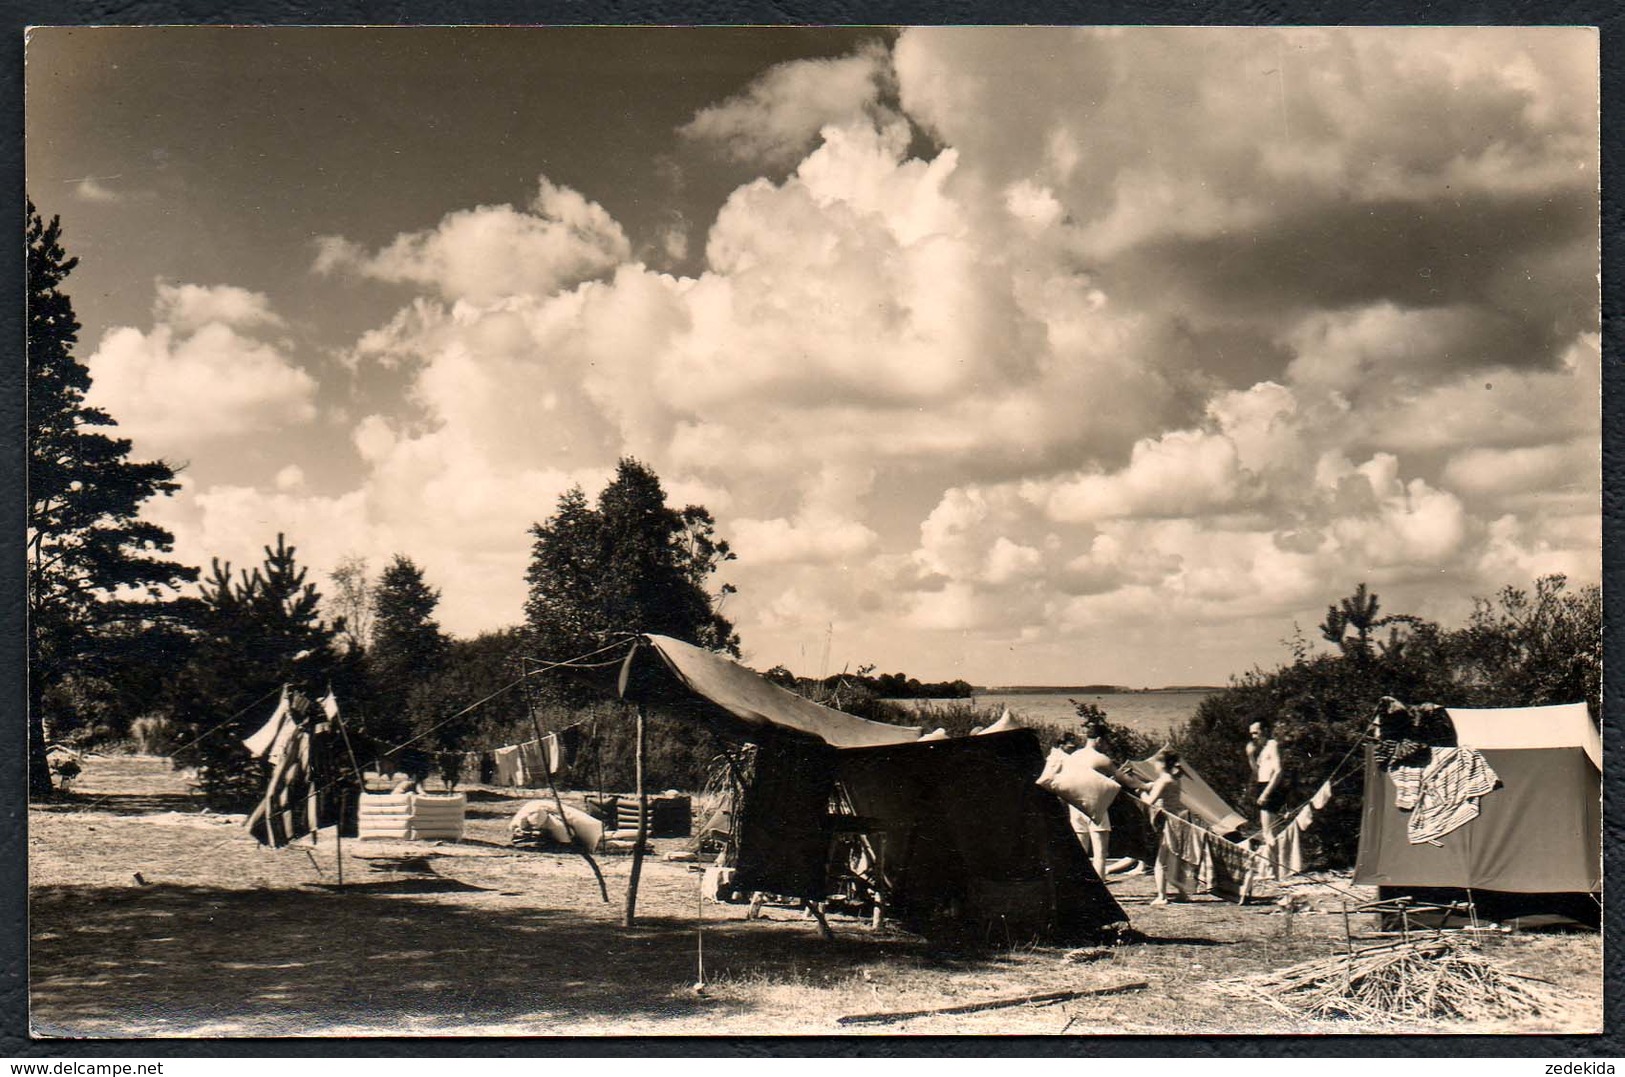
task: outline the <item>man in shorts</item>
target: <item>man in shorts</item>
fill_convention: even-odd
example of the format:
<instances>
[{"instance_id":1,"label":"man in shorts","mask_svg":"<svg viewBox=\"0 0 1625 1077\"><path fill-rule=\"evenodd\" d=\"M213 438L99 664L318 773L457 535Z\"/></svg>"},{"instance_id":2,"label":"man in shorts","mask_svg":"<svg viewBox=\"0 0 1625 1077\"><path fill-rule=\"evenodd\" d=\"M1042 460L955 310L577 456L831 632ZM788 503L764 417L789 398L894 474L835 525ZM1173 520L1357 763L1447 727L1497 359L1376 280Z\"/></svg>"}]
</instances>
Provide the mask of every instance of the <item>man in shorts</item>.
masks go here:
<instances>
[{"instance_id":1,"label":"man in shorts","mask_svg":"<svg viewBox=\"0 0 1625 1077\"><path fill-rule=\"evenodd\" d=\"M1284 806L1286 788L1279 746L1273 735L1273 721L1263 717L1250 725L1246 753L1253 781L1252 788L1253 801L1258 810L1260 823L1260 839L1273 865L1273 849L1275 833L1275 816Z\"/></svg>"}]
</instances>

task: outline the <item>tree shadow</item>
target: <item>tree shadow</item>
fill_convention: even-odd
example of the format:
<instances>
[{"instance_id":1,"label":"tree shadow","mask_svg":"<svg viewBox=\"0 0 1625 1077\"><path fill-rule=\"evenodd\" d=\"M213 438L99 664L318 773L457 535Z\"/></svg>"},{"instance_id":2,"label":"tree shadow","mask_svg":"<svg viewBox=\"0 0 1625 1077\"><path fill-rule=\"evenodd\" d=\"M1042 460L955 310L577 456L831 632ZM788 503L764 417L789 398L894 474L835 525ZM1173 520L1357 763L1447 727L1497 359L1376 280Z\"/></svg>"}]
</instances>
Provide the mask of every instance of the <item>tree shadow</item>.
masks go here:
<instances>
[{"instance_id":1,"label":"tree shadow","mask_svg":"<svg viewBox=\"0 0 1625 1077\"><path fill-rule=\"evenodd\" d=\"M159 794L111 793L107 794L69 794L54 800L30 804L30 810L48 813L101 812L117 815L141 815L170 812L199 814L206 803L200 795L179 793Z\"/></svg>"},{"instance_id":2,"label":"tree shadow","mask_svg":"<svg viewBox=\"0 0 1625 1077\"><path fill-rule=\"evenodd\" d=\"M468 1025L536 1021L535 1034L549 1034L549 1022L600 1022L611 1032L617 1019L679 1018L703 1011L709 1018L750 1009L747 1003L694 997L696 921L682 918L642 917L632 930L620 928L615 907L548 908L502 900L499 894L438 877L333 887L245 890L163 884L141 887L43 886L31 894L30 1006L36 1033L46 1035L170 1035L224 1023L248 1035L298 1035L345 1027L383 1027L421 1033L452 1032ZM823 941L814 928L732 921L705 922L705 962L714 976L741 969L792 968L813 976L850 976L858 965L918 952L918 941L849 930ZM448 882L458 889L457 900L436 901L433 895Z\"/></svg>"}]
</instances>

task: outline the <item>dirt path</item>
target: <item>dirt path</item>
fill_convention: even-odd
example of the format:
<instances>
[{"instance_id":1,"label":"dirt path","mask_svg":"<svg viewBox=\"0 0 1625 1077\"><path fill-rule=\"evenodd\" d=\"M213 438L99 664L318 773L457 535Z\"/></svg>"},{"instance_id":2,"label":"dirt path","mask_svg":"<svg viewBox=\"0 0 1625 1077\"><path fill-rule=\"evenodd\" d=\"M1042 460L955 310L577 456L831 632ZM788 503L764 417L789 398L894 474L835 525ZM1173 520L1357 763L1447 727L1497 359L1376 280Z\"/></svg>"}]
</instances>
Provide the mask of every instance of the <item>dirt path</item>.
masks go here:
<instances>
[{"instance_id":1,"label":"dirt path","mask_svg":"<svg viewBox=\"0 0 1625 1077\"><path fill-rule=\"evenodd\" d=\"M1310 896L1318 910L1296 914L1208 901L1152 909L1149 878L1126 879L1113 888L1146 940L1088 962L1069 961L1066 949L1038 947L1001 953L945 953L906 933L833 917L837 939L826 943L798 910L770 907L762 921L748 921L741 906L698 905L698 874L687 864L647 861L635 929L618 926L630 860L602 859L613 902L603 904L588 868L577 857L515 850L505 844L515 798L477 791L466 841L455 845L346 842L344 887L338 888L329 834L315 847L263 850L231 819L205 816L166 761L126 757L90 759L74 802L30 811L31 1001L35 1033L62 1036L511 1035L597 1034L1064 1033L1368 1031L1347 1025L1294 1022L1261 1002L1219 993L1213 982L1325 955L1344 945L1341 898L1326 889ZM1496 961L1555 980L1575 998L1570 1012L1524 1023L1517 1031L1597 1031L1601 1026L1600 936L1515 936L1488 945ZM844 1014L917 1009L992 998L1106 985L1126 980L1148 980L1148 991L1055 1004L850 1028L836 1024ZM697 937L703 927L707 988L695 994ZM1512 1031L1502 1023L1490 1028L1430 1026L1407 1031Z\"/></svg>"}]
</instances>

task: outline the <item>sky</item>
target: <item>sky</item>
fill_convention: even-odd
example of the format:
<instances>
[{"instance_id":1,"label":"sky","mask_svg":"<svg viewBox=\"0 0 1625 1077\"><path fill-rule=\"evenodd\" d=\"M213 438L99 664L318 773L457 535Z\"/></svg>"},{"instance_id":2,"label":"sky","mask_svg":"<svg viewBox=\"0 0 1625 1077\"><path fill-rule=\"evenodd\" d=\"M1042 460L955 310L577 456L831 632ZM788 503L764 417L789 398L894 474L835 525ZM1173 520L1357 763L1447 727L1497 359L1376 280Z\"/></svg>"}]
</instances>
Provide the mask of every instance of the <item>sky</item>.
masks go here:
<instances>
[{"instance_id":1,"label":"sky","mask_svg":"<svg viewBox=\"0 0 1625 1077\"><path fill-rule=\"evenodd\" d=\"M1210 684L1285 661L1295 629L1315 643L1326 606L1366 581L1387 610L1461 623L1474 599L1555 571L1594 584L1601 572L1597 35L1586 28L233 29L36 28L25 61L29 194L81 262L66 284L83 326L78 353L136 455L181 465L182 492L148 505L189 563L255 564L281 531L321 586L342 557L412 557L441 592L440 623L462 637L520 622L532 527L576 484L594 497L628 454L655 469L674 504L704 504L738 555L723 573L747 662L817 675L862 667L985 684Z\"/></svg>"}]
</instances>

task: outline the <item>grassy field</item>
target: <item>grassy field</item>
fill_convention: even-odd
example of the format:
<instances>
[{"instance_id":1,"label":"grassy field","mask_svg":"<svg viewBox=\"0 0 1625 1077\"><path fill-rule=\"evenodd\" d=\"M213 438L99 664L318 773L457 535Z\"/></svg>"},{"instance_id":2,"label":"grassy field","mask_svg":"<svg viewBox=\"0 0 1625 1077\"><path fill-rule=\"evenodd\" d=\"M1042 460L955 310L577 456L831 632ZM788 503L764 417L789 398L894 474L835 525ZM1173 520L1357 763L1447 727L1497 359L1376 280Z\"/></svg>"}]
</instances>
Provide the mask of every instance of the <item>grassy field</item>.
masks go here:
<instances>
[{"instance_id":1,"label":"grassy field","mask_svg":"<svg viewBox=\"0 0 1625 1077\"><path fill-rule=\"evenodd\" d=\"M30 809L30 1015L36 1036L204 1036L982 1034L1597 1032L1602 1028L1601 938L1593 933L1506 936L1486 940L1482 953L1503 968L1551 980L1565 999L1561 1012L1490 1024L1363 1025L1307 1021L1222 987L1221 981L1328 955L1346 946L1343 906L1372 895L1335 878L1293 886L1305 909L1291 914L1268 904L1239 907L1207 899L1153 909L1148 876L1115 882L1112 889L1145 939L1090 961L1051 947L972 953L944 951L902 931L832 916L836 939L826 942L799 910L769 906L762 920L746 920L744 906L700 904L697 871L659 857L684 843L663 840L645 865L635 928L619 926L630 858L602 857L612 900L606 906L585 863L576 856L516 850L507 844L507 822L521 798L491 790L473 790L468 833L460 844L345 842L342 887L329 834L316 846L264 850L232 819L203 813L184 776L156 757L91 757L71 799ZM1144 980L1149 987L1129 993L885 1024L842 1026L842 1015L923 1009L1013 996L1111 985ZM706 989L697 994L697 948L703 936ZM1354 917L1356 936L1375 929L1371 917Z\"/></svg>"}]
</instances>

